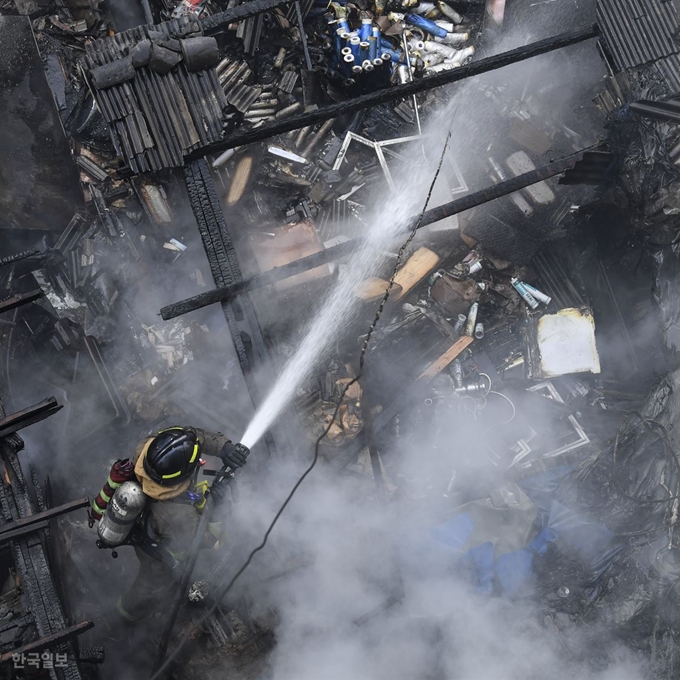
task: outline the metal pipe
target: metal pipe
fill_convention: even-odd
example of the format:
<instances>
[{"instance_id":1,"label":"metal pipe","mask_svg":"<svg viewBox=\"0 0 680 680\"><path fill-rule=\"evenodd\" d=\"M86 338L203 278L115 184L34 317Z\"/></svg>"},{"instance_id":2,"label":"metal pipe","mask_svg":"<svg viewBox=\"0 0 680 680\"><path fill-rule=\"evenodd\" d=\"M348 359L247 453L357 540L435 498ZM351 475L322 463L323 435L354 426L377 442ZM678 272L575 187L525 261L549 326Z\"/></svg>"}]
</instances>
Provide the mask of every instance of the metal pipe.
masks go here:
<instances>
[{"instance_id":1,"label":"metal pipe","mask_svg":"<svg viewBox=\"0 0 680 680\"><path fill-rule=\"evenodd\" d=\"M477 315L478 315L479 304L476 302L471 305L468 315L466 323L465 330L464 334L468 336L474 336L474 332L476 324Z\"/></svg>"},{"instance_id":2,"label":"metal pipe","mask_svg":"<svg viewBox=\"0 0 680 680\"><path fill-rule=\"evenodd\" d=\"M334 123L334 119L326 121L312 137L309 141L307 145L301 153L301 156L308 158L311 152L324 138Z\"/></svg>"},{"instance_id":3,"label":"metal pipe","mask_svg":"<svg viewBox=\"0 0 680 680\"><path fill-rule=\"evenodd\" d=\"M312 124L302 129L295 138L294 146L299 149L304 140L312 129Z\"/></svg>"},{"instance_id":4,"label":"metal pipe","mask_svg":"<svg viewBox=\"0 0 680 680\"><path fill-rule=\"evenodd\" d=\"M252 104L248 110L249 111L260 109L264 109L274 107L278 105L279 103L278 99L274 98L270 98L268 99L260 99L256 101Z\"/></svg>"},{"instance_id":5,"label":"metal pipe","mask_svg":"<svg viewBox=\"0 0 680 680\"><path fill-rule=\"evenodd\" d=\"M297 102L278 111L275 115L275 119L281 119L293 114L304 107L301 102Z\"/></svg>"},{"instance_id":6,"label":"metal pipe","mask_svg":"<svg viewBox=\"0 0 680 680\"><path fill-rule=\"evenodd\" d=\"M248 111L244 115L244 119L249 120L255 118L267 117L269 116L273 117L276 111L276 108L267 108L263 109L252 109Z\"/></svg>"},{"instance_id":7,"label":"metal pipe","mask_svg":"<svg viewBox=\"0 0 680 680\"><path fill-rule=\"evenodd\" d=\"M629 105L631 110L641 116L658 120L665 121L680 122L680 104L675 102L655 102L646 100L642 100L637 102L631 102Z\"/></svg>"},{"instance_id":8,"label":"metal pipe","mask_svg":"<svg viewBox=\"0 0 680 680\"><path fill-rule=\"evenodd\" d=\"M454 331L459 334L461 334L465 325L467 318L464 314L459 314L454 327Z\"/></svg>"},{"instance_id":9,"label":"metal pipe","mask_svg":"<svg viewBox=\"0 0 680 680\"><path fill-rule=\"evenodd\" d=\"M279 69L282 67L287 51L285 47L281 47L274 62L274 68Z\"/></svg>"},{"instance_id":10,"label":"metal pipe","mask_svg":"<svg viewBox=\"0 0 680 680\"><path fill-rule=\"evenodd\" d=\"M229 149L223 153L212 162L212 168L216 170L223 165L235 154L238 149L238 147L231 149Z\"/></svg>"},{"instance_id":11,"label":"metal pipe","mask_svg":"<svg viewBox=\"0 0 680 680\"><path fill-rule=\"evenodd\" d=\"M456 69L434 74L427 78L385 89L377 90L349 100L320 108L282 121L278 121L255 130L240 130L227 136L222 140L193 151L186 156L187 160L203 157L208 154L220 153L228 148L254 143L296 129L315 124L347 113L351 113L380 104L398 100L422 92L488 72L537 56L583 42L597 37L598 29L596 25L586 29L562 34L470 63Z\"/></svg>"},{"instance_id":12,"label":"metal pipe","mask_svg":"<svg viewBox=\"0 0 680 680\"><path fill-rule=\"evenodd\" d=\"M155 22L149 0L141 0L141 3L146 23L152 26Z\"/></svg>"},{"instance_id":13,"label":"metal pipe","mask_svg":"<svg viewBox=\"0 0 680 680\"><path fill-rule=\"evenodd\" d=\"M229 301L241 293L263 287L315 268L346 256L362 245L361 239L352 239L338 245L236 283L209 291L167 306L161 309L161 318L168 320L214 303ZM559 174L573 167L586 151L585 150L553 162L528 173L499 183L427 211L417 226L420 228L507 195ZM417 223L417 218L411 218L411 223Z\"/></svg>"}]
</instances>

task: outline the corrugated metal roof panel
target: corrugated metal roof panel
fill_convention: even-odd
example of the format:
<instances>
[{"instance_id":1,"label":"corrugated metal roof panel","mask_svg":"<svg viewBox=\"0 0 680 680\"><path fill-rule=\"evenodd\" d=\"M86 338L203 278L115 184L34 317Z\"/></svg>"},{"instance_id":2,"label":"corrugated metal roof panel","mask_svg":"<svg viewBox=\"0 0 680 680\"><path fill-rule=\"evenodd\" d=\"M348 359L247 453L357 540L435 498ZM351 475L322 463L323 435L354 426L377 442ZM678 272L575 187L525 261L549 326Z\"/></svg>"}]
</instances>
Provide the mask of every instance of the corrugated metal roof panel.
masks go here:
<instances>
[{"instance_id":1,"label":"corrugated metal roof panel","mask_svg":"<svg viewBox=\"0 0 680 680\"><path fill-rule=\"evenodd\" d=\"M672 55L670 56L659 60L654 64L657 69L668 85L671 96L680 94L680 55Z\"/></svg>"},{"instance_id":2,"label":"corrugated metal roof panel","mask_svg":"<svg viewBox=\"0 0 680 680\"><path fill-rule=\"evenodd\" d=\"M181 167L184 163L184 156L199 147L218 140L223 132L222 112L227 105L214 68L196 72L188 72L184 63L180 63L168 73L160 75L146 67L138 68L132 80L95 92L97 102L107 122L116 152L126 159L133 172L146 172L169 167ZM142 26L91 42L86 47L85 65L88 70L126 55L130 47L147 38L151 29L166 36L178 38L200 34L200 25L194 20L184 17L153 26Z\"/></svg>"},{"instance_id":3,"label":"corrugated metal roof panel","mask_svg":"<svg viewBox=\"0 0 680 680\"><path fill-rule=\"evenodd\" d=\"M676 37L680 32L680 20L673 4L668 0L598 0L597 18L603 40L618 70L639 66L680 52L680 44Z\"/></svg>"}]
</instances>

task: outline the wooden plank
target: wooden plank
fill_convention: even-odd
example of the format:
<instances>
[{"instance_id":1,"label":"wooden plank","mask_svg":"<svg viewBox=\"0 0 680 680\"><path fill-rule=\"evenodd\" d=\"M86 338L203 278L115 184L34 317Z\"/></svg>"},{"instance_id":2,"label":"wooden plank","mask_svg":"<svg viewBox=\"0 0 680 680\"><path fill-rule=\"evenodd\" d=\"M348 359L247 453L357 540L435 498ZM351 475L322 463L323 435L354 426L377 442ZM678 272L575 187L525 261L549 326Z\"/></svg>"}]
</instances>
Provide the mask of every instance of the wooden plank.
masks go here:
<instances>
[{"instance_id":1,"label":"wooden plank","mask_svg":"<svg viewBox=\"0 0 680 680\"><path fill-rule=\"evenodd\" d=\"M93 621L85 621L42 638L15 649L0 656L0 664L12 661L13 655L20 655L39 651L62 643L67 640L88 630L94 626Z\"/></svg>"},{"instance_id":2,"label":"wooden plank","mask_svg":"<svg viewBox=\"0 0 680 680\"><path fill-rule=\"evenodd\" d=\"M273 236L254 237L252 247L255 258L260 270L264 272L318 252L323 251L323 245L319 238L312 220L305 219L273 230ZM329 275L330 271L327 264L292 277L274 285L274 291L283 291L291 288Z\"/></svg>"},{"instance_id":3,"label":"wooden plank","mask_svg":"<svg viewBox=\"0 0 680 680\"><path fill-rule=\"evenodd\" d=\"M4 437L52 415L63 407L57 403L55 397L50 397L37 404L6 417L0 420L0 437Z\"/></svg>"},{"instance_id":4,"label":"wooden plank","mask_svg":"<svg viewBox=\"0 0 680 680\"><path fill-rule=\"evenodd\" d=\"M37 522L37 523L25 526L0 534L0 544L23 537L31 533L39 530L48 528L49 523L46 519L41 522Z\"/></svg>"},{"instance_id":5,"label":"wooden plank","mask_svg":"<svg viewBox=\"0 0 680 680\"><path fill-rule=\"evenodd\" d=\"M425 247L421 247L410 257L404 265L397 273L394 279L394 283L401 287L401 291L394 299L399 300L410 292L417 284L421 282L440 261L440 257L433 251Z\"/></svg>"},{"instance_id":6,"label":"wooden plank","mask_svg":"<svg viewBox=\"0 0 680 680\"><path fill-rule=\"evenodd\" d=\"M36 513L4 525L0 527L0 540L5 540L5 534L12 531L46 520L89 506L90 502L88 498L84 497L41 512Z\"/></svg>"},{"instance_id":7,"label":"wooden plank","mask_svg":"<svg viewBox=\"0 0 680 680\"><path fill-rule=\"evenodd\" d=\"M473 341L472 336L461 336L449 349L434 362L419 376L418 380L424 379L428 382L445 368L467 348Z\"/></svg>"},{"instance_id":8,"label":"wooden plank","mask_svg":"<svg viewBox=\"0 0 680 680\"><path fill-rule=\"evenodd\" d=\"M16 308L34 301L40 298L43 294L42 290L38 289L25 293L16 295L4 301L0 302L0 313L10 311Z\"/></svg>"},{"instance_id":9,"label":"wooden plank","mask_svg":"<svg viewBox=\"0 0 680 680\"><path fill-rule=\"evenodd\" d=\"M375 301L383 298L387 289L389 282L376 277L371 277L359 283L356 287L354 293L357 298L364 301ZM394 284L390 294L398 299L401 295L402 291L401 286Z\"/></svg>"}]
</instances>

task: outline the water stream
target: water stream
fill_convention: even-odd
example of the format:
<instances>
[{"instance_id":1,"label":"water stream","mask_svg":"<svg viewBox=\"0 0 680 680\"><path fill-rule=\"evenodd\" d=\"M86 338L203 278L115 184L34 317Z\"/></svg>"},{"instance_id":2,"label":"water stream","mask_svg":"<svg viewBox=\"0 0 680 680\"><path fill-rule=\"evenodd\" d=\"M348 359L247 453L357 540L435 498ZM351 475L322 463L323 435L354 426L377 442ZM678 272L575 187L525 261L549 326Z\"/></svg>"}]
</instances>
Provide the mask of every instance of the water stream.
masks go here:
<instances>
[{"instance_id":1,"label":"water stream","mask_svg":"<svg viewBox=\"0 0 680 680\"><path fill-rule=\"evenodd\" d=\"M446 138L443 122L450 120L454 105L452 101L441 114L431 121L422 138L404 148L405 158L392 173L396 191L373 197L373 207L365 221L369 225L363 245L348 258L346 269L322 303L307 322L301 341L265 400L257 410L241 440L248 448L256 444L321 360L352 317L360 309L359 300L354 294L357 284L374 275L389 251L397 249L405 236L410 217L421 209L434 175Z\"/></svg>"}]
</instances>

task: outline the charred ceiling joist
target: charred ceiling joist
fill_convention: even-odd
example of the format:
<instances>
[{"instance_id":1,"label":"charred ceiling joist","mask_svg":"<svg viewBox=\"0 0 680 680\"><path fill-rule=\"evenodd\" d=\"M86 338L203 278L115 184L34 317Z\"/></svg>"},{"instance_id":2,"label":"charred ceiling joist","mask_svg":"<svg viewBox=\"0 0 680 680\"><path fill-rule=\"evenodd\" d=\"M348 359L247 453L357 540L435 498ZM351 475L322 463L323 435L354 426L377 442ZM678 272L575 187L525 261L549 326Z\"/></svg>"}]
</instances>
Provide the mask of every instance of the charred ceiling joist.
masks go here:
<instances>
[{"instance_id":1,"label":"charred ceiling joist","mask_svg":"<svg viewBox=\"0 0 680 680\"><path fill-rule=\"evenodd\" d=\"M353 113L374 106L407 98L419 93L489 72L544 54L592 39L599 35L598 26L594 25L584 30L568 32L542 40L505 52L473 62L456 69L435 74L423 79L379 90L277 122L246 130L238 131L211 145L192 152L186 156L189 160L211 154L217 154L229 149L265 140L280 134L332 119L344 114Z\"/></svg>"},{"instance_id":2,"label":"charred ceiling joist","mask_svg":"<svg viewBox=\"0 0 680 680\"><path fill-rule=\"evenodd\" d=\"M263 287L344 257L354 250L358 244L357 240L350 240L317 253L244 280L237 281L165 307L161 309L161 318L168 320L217 302L226 303L241 293ZM420 222L420 227L428 225L515 192L541 181L560 174L576 166L586 152L584 151L558 160L528 173L505 181L427 211ZM418 218L414 216L410 222L415 222Z\"/></svg>"},{"instance_id":3,"label":"charred ceiling joist","mask_svg":"<svg viewBox=\"0 0 680 680\"><path fill-rule=\"evenodd\" d=\"M195 216L214 281L218 287L233 284L242 280L242 274L235 250L215 188L211 172L205 159L188 163L183 169L192 210ZM242 296L238 302L225 302L222 306L237 355L252 400L255 405L260 404L262 388L260 382L264 377L260 371L256 377L253 371L253 363L258 362L259 367L267 370L270 365L269 356L253 305L247 296ZM264 437L271 456L278 450L270 433ZM283 430L277 438L280 444L290 439ZM285 419L292 423L294 419Z\"/></svg>"},{"instance_id":4,"label":"charred ceiling joist","mask_svg":"<svg viewBox=\"0 0 680 680\"><path fill-rule=\"evenodd\" d=\"M0 484L0 535L4 535L3 547L9 551L21 588L15 607L22 613L3 624L3 639L11 641L0 646L0 664L11 662L14 655L33 653L48 649L63 657L59 677L69 680L78 680L83 677L78 664L78 652L73 638L94 626L92 620L70 625L59 597L51 569L49 545L50 536L48 521L60 515L83 507L90 502L84 498L49 510L44 504L43 497L36 489L34 501L29 492L29 484L23 473L18 454L25 444L16 434L0 437L0 457L4 471ZM0 416L5 414L0 402Z\"/></svg>"}]
</instances>

